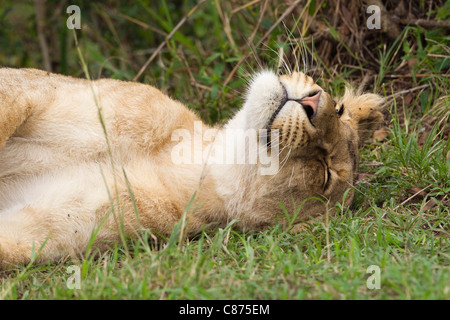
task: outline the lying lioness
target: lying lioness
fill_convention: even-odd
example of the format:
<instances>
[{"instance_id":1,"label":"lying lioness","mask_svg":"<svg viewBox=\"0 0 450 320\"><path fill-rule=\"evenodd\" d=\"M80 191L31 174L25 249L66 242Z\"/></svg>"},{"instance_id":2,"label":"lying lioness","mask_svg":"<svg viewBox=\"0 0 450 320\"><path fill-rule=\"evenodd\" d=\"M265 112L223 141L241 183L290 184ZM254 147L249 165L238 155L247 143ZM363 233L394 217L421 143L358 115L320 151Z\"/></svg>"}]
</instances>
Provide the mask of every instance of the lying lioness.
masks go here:
<instances>
[{"instance_id":1,"label":"lying lioness","mask_svg":"<svg viewBox=\"0 0 450 320\"><path fill-rule=\"evenodd\" d=\"M192 235L206 228L224 226L237 219L234 228L245 231L256 231L290 219L285 213L292 212L302 205L298 220L324 213L327 206L343 200L344 193L352 187L358 167L358 144L383 117L378 110L384 100L374 94L355 95L350 89L337 102L310 77L298 72L279 76L269 70L257 73L251 81L243 108L222 128L210 128L182 104L172 99L150 85L107 79L88 81L32 69L1 68L0 73L0 268L28 262L33 253L38 254L37 261L54 261L68 255L77 256L84 252L93 232L97 232L93 245L102 252L120 240L120 235L133 236L140 230L149 229L156 235L169 236L184 213L186 235ZM233 133L239 147L247 154L241 162L230 156L230 140L224 133ZM351 202L354 194L351 190L345 198L345 206ZM222 151L227 161L220 161L218 149ZM262 163L263 155L275 161ZM252 153L256 152L256 161L248 161ZM212 132L207 139L204 130Z\"/></svg>"}]
</instances>

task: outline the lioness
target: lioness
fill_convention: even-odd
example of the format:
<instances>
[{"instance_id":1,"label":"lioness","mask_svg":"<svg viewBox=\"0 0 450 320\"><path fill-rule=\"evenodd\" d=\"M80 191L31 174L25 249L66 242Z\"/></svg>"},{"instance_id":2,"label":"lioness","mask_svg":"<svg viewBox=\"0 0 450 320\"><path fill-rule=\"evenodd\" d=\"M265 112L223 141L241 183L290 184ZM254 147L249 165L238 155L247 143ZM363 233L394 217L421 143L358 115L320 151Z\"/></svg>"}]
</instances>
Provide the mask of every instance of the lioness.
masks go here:
<instances>
[{"instance_id":1,"label":"lioness","mask_svg":"<svg viewBox=\"0 0 450 320\"><path fill-rule=\"evenodd\" d=\"M216 134L232 130L258 130L257 148L280 158L279 167L271 174L261 174L262 163L209 163L207 156L200 157L200 161L174 163L174 150L181 141L173 137L174 132L197 134L199 118L183 105L150 85L109 79L89 81L32 69L1 68L0 73L0 267L5 268L30 261L33 252L40 252L37 261L55 261L67 255L78 256L84 253L93 231L97 232L93 245L101 251L106 250L123 235L132 237L138 230L149 229L156 235L169 236L185 211L186 235L193 235L205 228L223 226L237 219L234 228L246 231L257 231L288 219L279 207L281 202L290 213L303 203L298 220L324 213L327 202L331 206L342 200L345 192L352 187L358 167L358 145L382 118L379 109L384 99L376 94L356 95L349 89L337 102L310 77L298 72L279 76L270 71L259 72L251 79L243 108L222 128L216 128ZM200 147L226 143L226 139L202 139ZM353 197L351 190L345 198L345 205L349 205ZM241 145L248 151L250 143L244 136ZM203 123L202 128L212 129Z\"/></svg>"}]
</instances>

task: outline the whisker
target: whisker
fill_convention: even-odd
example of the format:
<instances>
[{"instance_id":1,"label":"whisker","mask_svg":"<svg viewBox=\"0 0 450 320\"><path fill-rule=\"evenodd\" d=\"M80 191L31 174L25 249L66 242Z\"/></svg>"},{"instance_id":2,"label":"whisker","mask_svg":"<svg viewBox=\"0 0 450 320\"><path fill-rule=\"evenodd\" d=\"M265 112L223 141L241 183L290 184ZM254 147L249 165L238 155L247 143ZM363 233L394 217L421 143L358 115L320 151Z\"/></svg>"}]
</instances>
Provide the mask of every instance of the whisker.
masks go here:
<instances>
[{"instance_id":1,"label":"whisker","mask_svg":"<svg viewBox=\"0 0 450 320\"><path fill-rule=\"evenodd\" d=\"M287 40L290 46L292 46L292 43L295 42L291 40L294 39L295 39L291 30L289 30L284 22L284 21L282 22L285 30L287 34ZM295 63L294 67L298 73L299 69L299 62L297 58L297 56L294 51L293 54L293 55L295 59Z\"/></svg>"},{"instance_id":2,"label":"whisker","mask_svg":"<svg viewBox=\"0 0 450 320\"><path fill-rule=\"evenodd\" d=\"M263 47L264 46L269 50L276 54L278 58L279 61L278 66L279 69L282 64L286 70L287 73L289 74L293 73L292 72L289 66L289 65L284 58L284 51L281 46L280 48L282 53L281 54L277 51L270 47L266 44L263 43ZM279 74L278 72L276 73ZM278 69L276 70L278 71Z\"/></svg>"},{"instance_id":3,"label":"whisker","mask_svg":"<svg viewBox=\"0 0 450 320\"><path fill-rule=\"evenodd\" d=\"M289 180L288 187L290 187L292 181L293 175L294 177L294 172L295 166L293 166L292 169L291 175Z\"/></svg>"},{"instance_id":4,"label":"whisker","mask_svg":"<svg viewBox=\"0 0 450 320\"><path fill-rule=\"evenodd\" d=\"M292 149L291 147L287 154L285 158L281 161L282 165L281 166L275 174L269 179L268 180L266 183L267 185L274 177L275 179L275 177L282 169L287 162L288 159L292 150Z\"/></svg>"}]
</instances>

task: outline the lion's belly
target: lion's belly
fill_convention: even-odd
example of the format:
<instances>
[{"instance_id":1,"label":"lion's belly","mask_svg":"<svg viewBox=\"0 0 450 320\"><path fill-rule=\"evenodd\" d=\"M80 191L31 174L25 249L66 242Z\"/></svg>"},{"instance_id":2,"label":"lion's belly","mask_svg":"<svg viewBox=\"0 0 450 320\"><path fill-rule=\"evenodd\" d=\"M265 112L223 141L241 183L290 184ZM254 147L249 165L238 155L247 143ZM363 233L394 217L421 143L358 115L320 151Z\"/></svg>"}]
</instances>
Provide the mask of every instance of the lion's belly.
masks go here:
<instances>
[{"instance_id":1,"label":"lion's belly","mask_svg":"<svg viewBox=\"0 0 450 320\"><path fill-rule=\"evenodd\" d=\"M0 151L0 213L8 208L36 206L49 209L63 206L63 202L86 199L86 203L100 199L96 193L100 192L107 202L107 194L99 164L105 162L107 151L88 149L83 153L83 145L76 145L75 143L68 147L69 151L63 152L50 142L32 138L11 137ZM102 190L93 192L97 189Z\"/></svg>"},{"instance_id":2,"label":"lion's belly","mask_svg":"<svg viewBox=\"0 0 450 320\"><path fill-rule=\"evenodd\" d=\"M0 150L0 183L4 184L13 179L19 176L26 176L35 175L48 169L60 167L61 165L69 160L66 155L56 152L50 147L43 145L38 142L18 137L12 137L7 142L4 148Z\"/></svg>"},{"instance_id":3,"label":"lion's belly","mask_svg":"<svg viewBox=\"0 0 450 320\"><path fill-rule=\"evenodd\" d=\"M102 175L102 171L99 163L90 162L64 168L44 169L40 172L35 172L31 174L20 174L6 176L0 179L0 215L30 207L53 212L68 209L70 211L82 208L94 211L104 203L108 201L108 195L106 184L109 184L111 179ZM105 166L104 171L109 171Z\"/></svg>"}]
</instances>

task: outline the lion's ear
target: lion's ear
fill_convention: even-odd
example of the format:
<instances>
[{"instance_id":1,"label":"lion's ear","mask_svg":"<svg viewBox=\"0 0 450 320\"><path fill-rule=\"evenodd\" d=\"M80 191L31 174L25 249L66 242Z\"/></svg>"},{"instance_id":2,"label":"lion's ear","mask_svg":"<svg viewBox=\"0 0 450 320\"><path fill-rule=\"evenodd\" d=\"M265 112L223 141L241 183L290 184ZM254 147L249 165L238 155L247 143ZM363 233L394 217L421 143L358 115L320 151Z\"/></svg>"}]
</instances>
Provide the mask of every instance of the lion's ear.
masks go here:
<instances>
[{"instance_id":1,"label":"lion's ear","mask_svg":"<svg viewBox=\"0 0 450 320\"><path fill-rule=\"evenodd\" d=\"M371 93L361 94L356 94L351 88L347 88L344 96L340 99L339 104L344 106L344 110L347 110L348 113L341 118L344 121L349 121L357 131L359 136L359 141L362 143L367 138L368 138L373 131L383 120L383 116L380 110L385 101L384 98L379 95Z\"/></svg>"}]
</instances>

